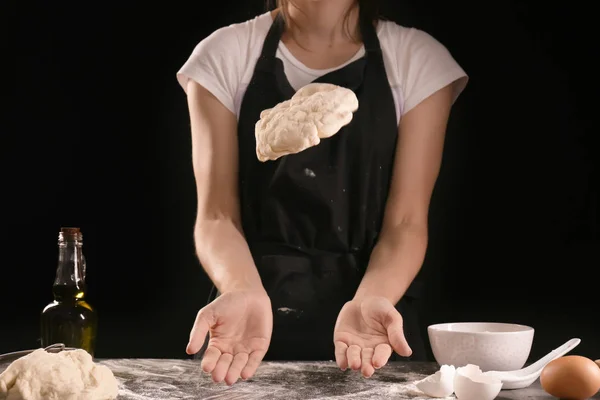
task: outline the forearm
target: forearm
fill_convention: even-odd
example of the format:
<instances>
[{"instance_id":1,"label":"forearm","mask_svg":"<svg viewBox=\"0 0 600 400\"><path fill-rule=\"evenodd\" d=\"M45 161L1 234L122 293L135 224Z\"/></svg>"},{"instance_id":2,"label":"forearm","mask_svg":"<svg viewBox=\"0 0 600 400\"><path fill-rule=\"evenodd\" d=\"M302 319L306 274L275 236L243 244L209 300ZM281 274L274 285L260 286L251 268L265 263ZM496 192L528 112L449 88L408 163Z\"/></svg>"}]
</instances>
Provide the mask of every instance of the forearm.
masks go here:
<instances>
[{"instance_id":1,"label":"forearm","mask_svg":"<svg viewBox=\"0 0 600 400\"><path fill-rule=\"evenodd\" d=\"M200 220L196 223L195 232L195 243L199 261L217 289L222 293L238 290L263 290L262 283L247 243L240 228L230 219L223 218L219 219Z\"/></svg>"},{"instance_id":2,"label":"forearm","mask_svg":"<svg viewBox=\"0 0 600 400\"><path fill-rule=\"evenodd\" d=\"M382 233L378 242L374 249L364 276L355 295L355 299L373 295L386 297L392 304L396 304L402 297L418 273L423 263L427 245L427 227L400 225Z\"/></svg>"}]
</instances>

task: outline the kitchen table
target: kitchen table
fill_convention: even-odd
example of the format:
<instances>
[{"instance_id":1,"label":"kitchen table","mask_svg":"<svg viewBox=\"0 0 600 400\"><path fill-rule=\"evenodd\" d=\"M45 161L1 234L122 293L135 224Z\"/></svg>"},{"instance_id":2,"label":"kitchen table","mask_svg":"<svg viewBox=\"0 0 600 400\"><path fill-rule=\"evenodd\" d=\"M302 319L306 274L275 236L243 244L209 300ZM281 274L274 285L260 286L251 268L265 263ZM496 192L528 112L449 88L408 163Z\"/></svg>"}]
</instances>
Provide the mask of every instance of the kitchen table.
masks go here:
<instances>
[{"instance_id":1,"label":"kitchen table","mask_svg":"<svg viewBox=\"0 0 600 400\"><path fill-rule=\"evenodd\" d=\"M108 366L114 373L120 383L119 400L200 399L247 400L262 399L308 400L315 399L407 399L419 400L428 399L412 383L438 370L436 363L394 362L377 371L374 376L368 379L362 378L358 372L350 371L341 372L333 362L263 362L256 374L250 381L240 381L231 387L213 383L208 375L201 372L199 360L175 359L102 359L96 361ZM538 381L526 389L502 391L496 400L531 400L554 399L542 390ZM0 364L0 371L4 370L8 363ZM600 395L593 398L600 399Z\"/></svg>"}]
</instances>

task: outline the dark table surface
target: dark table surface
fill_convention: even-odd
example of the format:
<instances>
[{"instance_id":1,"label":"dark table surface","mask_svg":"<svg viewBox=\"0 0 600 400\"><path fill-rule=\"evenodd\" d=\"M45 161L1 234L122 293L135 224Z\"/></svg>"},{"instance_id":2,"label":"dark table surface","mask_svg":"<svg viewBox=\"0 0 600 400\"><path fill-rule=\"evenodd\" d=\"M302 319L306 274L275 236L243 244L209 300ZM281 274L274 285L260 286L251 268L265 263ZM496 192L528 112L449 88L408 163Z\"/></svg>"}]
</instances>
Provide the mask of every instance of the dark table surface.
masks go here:
<instances>
[{"instance_id":1,"label":"dark table surface","mask_svg":"<svg viewBox=\"0 0 600 400\"><path fill-rule=\"evenodd\" d=\"M391 363L378 371L369 379L362 378L358 372L349 371L341 372L333 362L263 362L253 379L245 382L241 381L230 387L212 382L209 376L200 371L200 361L188 360L148 359L106 359L97 361L108 366L114 373L120 383L119 400L190 399L268 399L305 400L328 399L411 399L416 400L429 399L414 386L414 382L437 371L439 367L433 363ZM555 399L542 390L538 381L526 389L502 391L496 400L518 399L522 400ZM9 363L0 364L0 372L4 370ZM600 399L600 395L593 398Z\"/></svg>"}]
</instances>

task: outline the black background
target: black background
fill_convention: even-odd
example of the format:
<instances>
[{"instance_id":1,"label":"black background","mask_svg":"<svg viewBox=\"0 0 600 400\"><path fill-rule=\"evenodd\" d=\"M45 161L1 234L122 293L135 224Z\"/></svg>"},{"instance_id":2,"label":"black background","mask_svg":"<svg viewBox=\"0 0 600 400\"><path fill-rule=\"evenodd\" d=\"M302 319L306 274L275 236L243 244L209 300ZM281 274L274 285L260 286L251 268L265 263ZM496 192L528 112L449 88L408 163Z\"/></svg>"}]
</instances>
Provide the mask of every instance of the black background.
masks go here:
<instances>
[{"instance_id":1,"label":"black background","mask_svg":"<svg viewBox=\"0 0 600 400\"><path fill-rule=\"evenodd\" d=\"M2 110L2 258L0 262L0 352L38 347L39 311L52 299L51 288L56 266L58 232L61 226L80 226L84 234L84 249L88 262L89 302L98 309L100 321L97 357L183 357L188 334L197 310L205 303L210 285L195 257L192 233L196 201L191 162L189 124L185 95L174 76L199 41L219 27L251 18L265 10L263 1L202 1L68 3L6 1L2 3L2 70L4 106ZM537 358L574 336L583 342L573 353L600 359L599 290L594 275L600 264L597 157L594 151L592 119L596 114L597 93L591 86L597 71L591 54L597 49L592 28L592 10L575 1L555 4L530 1L486 2L401 0L386 2L384 14L397 22L426 30L448 47L470 76L470 84L453 108L443 165L432 203L430 241L425 269L433 273L423 308L423 327L435 322L464 321L499 321L529 324L537 329L531 357Z\"/></svg>"}]
</instances>

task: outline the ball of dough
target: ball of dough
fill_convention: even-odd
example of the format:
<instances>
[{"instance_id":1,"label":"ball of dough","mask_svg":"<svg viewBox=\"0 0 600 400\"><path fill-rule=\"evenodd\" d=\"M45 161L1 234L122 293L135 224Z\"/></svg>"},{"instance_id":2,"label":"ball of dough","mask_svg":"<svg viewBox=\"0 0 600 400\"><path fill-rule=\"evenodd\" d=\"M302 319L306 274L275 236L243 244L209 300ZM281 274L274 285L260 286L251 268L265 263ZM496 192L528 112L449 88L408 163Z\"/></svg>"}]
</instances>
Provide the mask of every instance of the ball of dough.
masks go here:
<instances>
[{"instance_id":1,"label":"ball of dough","mask_svg":"<svg viewBox=\"0 0 600 400\"><path fill-rule=\"evenodd\" d=\"M31 353L14 361L0 376L0 399L14 400L112 400L118 397L118 382L109 368L102 365L95 364L89 353L80 349L55 353L49 353L42 349L38 349Z\"/></svg>"},{"instance_id":2,"label":"ball of dough","mask_svg":"<svg viewBox=\"0 0 600 400\"><path fill-rule=\"evenodd\" d=\"M343 127L351 122L354 113L358 108L358 99L352 90L332 84L312 83L298 90L291 99L280 103L274 107L261 112L260 119L255 126L256 150L257 156L260 161L275 160L283 155L298 153L310 147L318 145L321 139L333 136Z\"/></svg>"}]
</instances>

